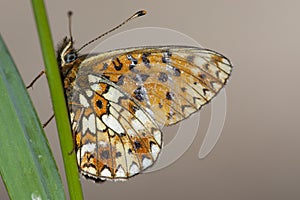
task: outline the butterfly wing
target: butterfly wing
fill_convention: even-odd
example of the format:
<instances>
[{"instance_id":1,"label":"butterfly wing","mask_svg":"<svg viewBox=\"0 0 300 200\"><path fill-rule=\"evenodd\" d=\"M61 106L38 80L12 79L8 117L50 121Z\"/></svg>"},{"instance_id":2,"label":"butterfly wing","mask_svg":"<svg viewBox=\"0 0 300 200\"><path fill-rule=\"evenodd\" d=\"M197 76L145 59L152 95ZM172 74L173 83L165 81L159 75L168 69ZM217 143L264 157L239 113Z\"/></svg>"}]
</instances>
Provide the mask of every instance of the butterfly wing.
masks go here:
<instances>
[{"instance_id":1,"label":"butterfly wing","mask_svg":"<svg viewBox=\"0 0 300 200\"><path fill-rule=\"evenodd\" d=\"M104 55L98 57L92 57L91 61L87 60L83 65L91 70L100 74L107 79L113 82L129 95L136 99L141 106L150 114L161 127L173 124L186 118L210 101L220 90L223 87L231 73L232 66L229 60L219 53L209 50L195 47L177 46L167 46L165 47L145 47L119 50L110 52Z\"/></svg>"},{"instance_id":2,"label":"butterfly wing","mask_svg":"<svg viewBox=\"0 0 300 200\"><path fill-rule=\"evenodd\" d=\"M101 75L87 74L79 72L77 78L79 80L84 77L88 79L88 86L81 82L74 89L72 95L72 100L69 101L70 116L73 130L75 135L76 151L78 165L83 174L96 178L105 179L125 179L135 175L152 165L156 160L161 148L161 131L153 120L134 99L125 93L115 84L102 78Z\"/></svg>"},{"instance_id":3,"label":"butterfly wing","mask_svg":"<svg viewBox=\"0 0 300 200\"><path fill-rule=\"evenodd\" d=\"M211 100L225 84L231 72L232 67L228 59L218 53L208 50L195 47L173 46L165 47L147 47L123 49L92 56L83 60L78 67L75 80L68 87L67 95L74 137L78 165L83 174L102 179L125 179L135 175L152 165L156 160L161 148L162 143L160 130L162 126L171 125L189 116ZM73 76L64 79L70 81Z\"/></svg>"}]
</instances>

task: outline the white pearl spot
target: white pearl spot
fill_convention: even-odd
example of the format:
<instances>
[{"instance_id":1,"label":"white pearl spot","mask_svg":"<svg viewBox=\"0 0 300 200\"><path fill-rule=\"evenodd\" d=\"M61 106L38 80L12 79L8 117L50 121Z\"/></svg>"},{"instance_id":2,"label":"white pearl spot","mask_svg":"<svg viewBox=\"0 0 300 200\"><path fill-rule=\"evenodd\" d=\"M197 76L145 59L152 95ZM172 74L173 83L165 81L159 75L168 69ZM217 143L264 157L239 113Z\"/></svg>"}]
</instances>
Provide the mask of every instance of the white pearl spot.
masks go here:
<instances>
[{"instance_id":1,"label":"white pearl spot","mask_svg":"<svg viewBox=\"0 0 300 200\"><path fill-rule=\"evenodd\" d=\"M114 131L119 134L124 133L124 129L123 128L116 118L115 119L112 115L108 115L106 114L102 116L102 120L106 126L107 126Z\"/></svg>"},{"instance_id":2,"label":"white pearl spot","mask_svg":"<svg viewBox=\"0 0 300 200\"><path fill-rule=\"evenodd\" d=\"M98 77L93 75L88 75L88 79L90 83L99 83L101 80L102 79Z\"/></svg>"},{"instance_id":3,"label":"white pearl spot","mask_svg":"<svg viewBox=\"0 0 300 200\"><path fill-rule=\"evenodd\" d=\"M120 165L117 169L117 171L115 175L115 177L120 178L126 178L126 176L124 170Z\"/></svg>"},{"instance_id":4,"label":"white pearl spot","mask_svg":"<svg viewBox=\"0 0 300 200\"><path fill-rule=\"evenodd\" d=\"M150 166L151 166L153 162L152 161L152 160L145 157L144 158L142 162L143 168L144 169L145 169Z\"/></svg>"},{"instance_id":5,"label":"white pearl spot","mask_svg":"<svg viewBox=\"0 0 300 200\"><path fill-rule=\"evenodd\" d=\"M93 93L92 91L88 89L87 91L86 89L86 94L89 98L90 97L94 94Z\"/></svg>"},{"instance_id":6,"label":"white pearl spot","mask_svg":"<svg viewBox=\"0 0 300 200\"><path fill-rule=\"evenodd\" d=\"M90 174L97 174L97 172L95 168L93 167L86 167L86 171Z\"/></svg>"},{"instance_id":7,"label":"white pearl spot","mask_svg":"<svg viewBox=\"0 0 300 200\"><path fill-rule=\"evenodd\" d=\"M97 130L98 128L101 132L102 131L106 129L106 125L97 117L96 116L96 120Z\"/></svg>"},{"instance_id":8,"label":"white pearl spot","mask_svg":"<svg viewBox=\"0 0 300 200\"><path fill-rule=\"evenodd\" d=\"M89 108L89 104L86 98L81 94L79 94L79 98L80 104L87 108L88 106Z\"/></svg>"},{"instance_id":9,"label":"white pearl spot","mask_svg":"<svg viewBox=\"0 0 300 200\"><path fill-rule=\"evenodd\" d=\"M160 148L157 146L159 145L153 144L151 146L151 153L154 160L156 160L160 151Z\"/></svg>"},{"instance_id":10,"label":"white pearl spot","mask_svg":"<svg viewBox=\"0 0 300 200\"><path fill-rule=\"evenodd\" d=\"M139 173L140 170L139 170L138 166L134 163L133 163L130 168L129 173L131 176Z\"/></svg>"},{"instance_id":11,"label":"white pearl spot","mask_svg":"<svg viewBox=\"0 0 300 200\"><path fill-rule=\"evenodd\" d=\"M162 144L161 132L158 130L154 130L153 135L154 133L154 137L157 143L160 145Z\"/></svg>"},{"instance_id":12,"label":"white pearl spot","mask_svg":"<svg viewBox=\"0 0 300 200\"><path fill-rule=\"evenodd\" d=\"M116 103L118 102L119 98L124 96L124 94L122 93L117 89L113 87L110 87L107 93L104 94L103 97L108 100Z\"/></svg>"},{"instance_id":13,"label":"white pearl spot","mask_svg":"<svg viewBox=\"0 0 300 200\"><path fill-rule=\"evenodd\" d=\"M83 145L82 144L81 151L81 156L80 154L81 158L85 155L85 153L89 152L87 153L91 153L95 151L96 145L95 143L88 143ZM81 160L80 158L79 161ZM80 152L79 150L78 152Z\"/></svg>"},{"instance_id":14,"label":"white pearl spot","mask_svg":"<svg viewBox=\"0 0 300 200\"><path fill-rule=\"evenodd\" d=\"M92 134L95 134L96 133L95 120L95 116L94 114L90 114L90 116L88 118L84 117L82 119L82 134L84 135L88 129L89 129Z\"/></svg>"},{"instance_id":15,"label":"white pearl spot","mask_svg":"<svg viewBox=\"0 0 300 200\"><path fill-rule=\"evenodd\" d=\"M106 177L111 177L111 171L110 173L109 169L106 168L102 170L100 174L101 176Z\"/></svg>"}]
</instances>

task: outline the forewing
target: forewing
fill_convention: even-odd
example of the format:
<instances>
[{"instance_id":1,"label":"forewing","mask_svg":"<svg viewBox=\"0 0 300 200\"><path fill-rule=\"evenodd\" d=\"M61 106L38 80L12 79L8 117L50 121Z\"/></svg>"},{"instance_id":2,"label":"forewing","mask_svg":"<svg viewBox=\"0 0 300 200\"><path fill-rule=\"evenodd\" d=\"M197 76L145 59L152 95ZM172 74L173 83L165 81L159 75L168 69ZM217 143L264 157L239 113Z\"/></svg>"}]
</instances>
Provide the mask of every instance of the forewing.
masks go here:
<instances>
[{"instance_id":1,"label":"forewing","mask_svg":"<svg viewBox=\"0 0 300 200\"><path fill-rule=\"evenodd\" d=\"M195 47L177 46L168 46L166 47L144 47L118 50L106 53L99 56L94 56L86 60L82 63L82 67L97 74L101 74L103 78L112 81L123 91L129 96L135 99L142 108L147 111L152 118L158 123L160 127L173 124L189 116L211 100L220 90L223 87L231 73L232 65L228 59L219 53L209 50Z\"/></svg>"}]
</instances>

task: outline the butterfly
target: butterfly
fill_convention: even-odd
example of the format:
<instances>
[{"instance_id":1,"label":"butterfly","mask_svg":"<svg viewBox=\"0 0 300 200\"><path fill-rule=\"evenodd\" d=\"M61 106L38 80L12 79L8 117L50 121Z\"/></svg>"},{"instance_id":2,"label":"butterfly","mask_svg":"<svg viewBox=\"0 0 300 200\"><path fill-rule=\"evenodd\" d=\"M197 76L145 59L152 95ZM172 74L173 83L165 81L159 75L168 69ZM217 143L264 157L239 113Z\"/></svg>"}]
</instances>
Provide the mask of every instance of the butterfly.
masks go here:
<instances>
[{"instance_id":1,"label":"butterfly","mask_svg":"<svg viewBox=\"0 0 300 200\"><path fill-rule=\"evenodd\" d=\"M125 180L140 173L154 164L158 157L162 147L162 127L174 124L188 117L210 101L224 86L231 73L232 65L226 57L212 50L197 47L183 46L156 46L138 47L114 50L100 54L84 55L79 55L77 50L73 47L74 43L70 33L70 38L65 38L59 49L57 54L67 102L74 140L78 167L82 174L93 179L108 180ZM145 11L139 11L119 26L132 19L145 14ZM98 37L87 44L95 41Z\"/></svg>"}]
</instances>

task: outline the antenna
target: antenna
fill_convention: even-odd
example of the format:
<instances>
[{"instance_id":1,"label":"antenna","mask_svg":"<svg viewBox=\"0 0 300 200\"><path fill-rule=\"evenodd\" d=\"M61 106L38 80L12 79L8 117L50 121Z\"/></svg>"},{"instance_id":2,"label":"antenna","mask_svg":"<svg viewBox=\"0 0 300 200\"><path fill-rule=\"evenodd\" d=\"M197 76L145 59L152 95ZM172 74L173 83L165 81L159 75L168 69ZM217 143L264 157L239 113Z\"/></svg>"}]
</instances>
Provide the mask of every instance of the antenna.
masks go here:
<instances>
[{"instance_id":1,"label":"antenna","mask_svg":"<svg viewBox=\"0 0 300 200\"><path fill-rule=\"evenodd\" d=\"M69 32L70 40L73 41L73 39L71 29L71 18L73 14L73 12L72 11L68 11L68 15L69 25Z\"/></svg>"},{"instance_id":2,"label":"antenna","mask_svg":"<svg viewBox=\"0 0 300 200\"><path fill-rule=\"evenodd\" d=\"M117 26L106 32L100 35L86 43L80 48L75 52L78 52L90 44L101 38L106 35L110 33L119 28L128 22L138 17L145 15L147 12L145 10L141 10L137 12L127 19ZM70 30L70 36L72 41L72 39L71 32Z\"/></svg>"}]
</instances>

